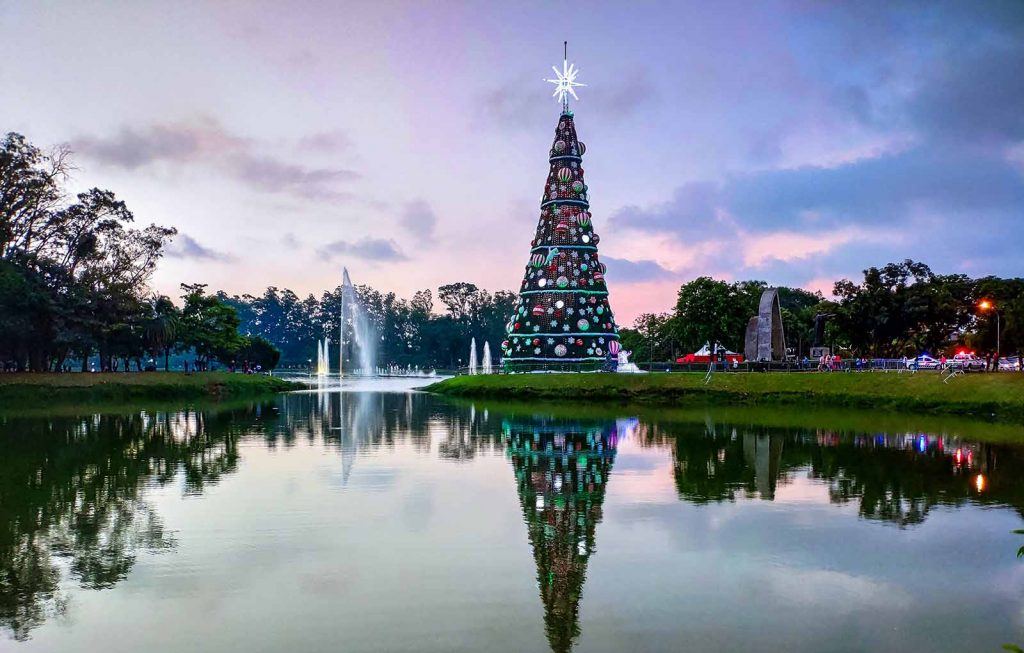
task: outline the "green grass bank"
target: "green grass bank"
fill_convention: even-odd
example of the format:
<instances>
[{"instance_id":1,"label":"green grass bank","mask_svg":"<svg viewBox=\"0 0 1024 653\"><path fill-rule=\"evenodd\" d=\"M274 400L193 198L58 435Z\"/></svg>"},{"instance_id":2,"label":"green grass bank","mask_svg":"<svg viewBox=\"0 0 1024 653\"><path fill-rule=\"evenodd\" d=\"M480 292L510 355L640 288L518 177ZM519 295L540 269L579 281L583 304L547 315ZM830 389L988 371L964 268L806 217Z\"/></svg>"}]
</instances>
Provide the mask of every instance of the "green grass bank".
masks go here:
<instances>
[{"instance_id":1,"label":"green grass bank","mask_svg":"<svg viewBox=\"0 0 1024 653\"><path fill-rule=\"evenodd\" d=\"M17 410L25 408L77 402L108 402L195 400L215 400L250 397L303 388L303 385L274 377L216 372L192 373L168 372L144 373L48 373L0 374L0 410Z\"/></svg>"},{"instance_id":2,"label":"green grass bank","mask_svg":"<svg viewBox=\"0 0 1024 653\"><path fill-rule=\"evenodd\" d=\"M964 375L944 383L938 373L899 374L894 372L816 373L716 373L706 386L703 373L654 373L641 375L609 374L533 374L458 376L427 386L427 391L445 395L478 398L587 401L600 400L653 402L672 405L704 403L747 405L809 405L877 410L969 415L991 419L1024 420L1024 375L1013 373Z\"/></svg>"}]
</instances>

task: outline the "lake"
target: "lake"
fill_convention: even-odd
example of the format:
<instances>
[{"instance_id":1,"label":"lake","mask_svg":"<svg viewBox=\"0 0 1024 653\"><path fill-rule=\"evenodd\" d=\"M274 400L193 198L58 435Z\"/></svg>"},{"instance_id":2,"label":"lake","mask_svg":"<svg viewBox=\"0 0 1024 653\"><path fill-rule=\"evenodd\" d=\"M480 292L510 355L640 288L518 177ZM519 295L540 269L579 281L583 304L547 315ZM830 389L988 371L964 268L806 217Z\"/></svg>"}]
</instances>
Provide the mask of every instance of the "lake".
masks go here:
<instances>
[{"instance_id":1,"label":"lake","mask_svg":"<svg viewBox=\"0 0 1024 653\"><path fill-rule=\"evenodd\" d=\"M956 420L790 410L699 408L665 410L613 405L537 405L455 401L408 391L408 383L382 382L232 405L87 413L77 409L0 417L0 650L7 651L662 651L666 650L863 651L998 651L1005 642L1024 644L1024 562L1017 559L1024 526L1024 448L1004 443L1021 436L1021 427Z\"/></svg>"}]
</instances>

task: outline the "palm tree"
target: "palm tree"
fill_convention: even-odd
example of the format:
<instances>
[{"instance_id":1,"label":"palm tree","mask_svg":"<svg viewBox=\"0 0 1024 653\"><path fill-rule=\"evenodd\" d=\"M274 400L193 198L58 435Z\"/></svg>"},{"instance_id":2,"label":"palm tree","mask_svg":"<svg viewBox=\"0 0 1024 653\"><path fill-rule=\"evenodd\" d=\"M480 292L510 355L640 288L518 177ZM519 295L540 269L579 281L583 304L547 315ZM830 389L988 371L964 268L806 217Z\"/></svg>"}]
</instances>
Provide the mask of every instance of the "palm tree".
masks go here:
<instances>
[{"instance_id":1,"label":"palm tree","mask_svg":"<svg viewBox=\"0 0 1024 653\"><path fill-rule=\"evenodd\" d=\"M163 352L165 364L165 371L169 371L169 354L176 344L180 323L179 310L167 296L158 296L153 303L153 317L146 323L145 334L146 342L154 352Z\"/></svg>"}]
</instances>

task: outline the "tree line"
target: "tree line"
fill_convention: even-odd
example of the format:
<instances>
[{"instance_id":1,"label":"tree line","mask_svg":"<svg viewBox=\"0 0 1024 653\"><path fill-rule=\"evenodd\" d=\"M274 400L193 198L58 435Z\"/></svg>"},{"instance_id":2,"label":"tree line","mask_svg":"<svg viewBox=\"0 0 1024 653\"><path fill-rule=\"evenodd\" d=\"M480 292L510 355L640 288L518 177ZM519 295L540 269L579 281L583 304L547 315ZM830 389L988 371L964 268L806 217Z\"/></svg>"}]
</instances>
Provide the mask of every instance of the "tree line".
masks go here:
<instances>
[{"instance_id":1,"label":"tree line","mask_svg":"<svg viewBox=\"0 0 1024 653\"><path fill-rule=\"evenodd\" d=\"M439 286L436 297L443 312L435 313L434 293L428 289L416 292L410 300L397 297L392 291L384 293L364 285L355 287L357 298L379 338L378 363L434 369L454 369L468 364L470 339L476 338L480 350L487 341L496 355L505 336L505 324L513 309L516 295L509 291L488 292L467 281ZM237 311L241 332L268 340L280 349L282 362L287 365L306 366L314 356L318 340L326 336L337 346L340 323L340 306L342 290L340 286L317 297L311 294L302 299L292 290L269 287L260 295L216 295L222 302ZM352 336L348 333L345 340L351 342Z\"/></svg>"},{"instance_id":2,"label":"tree line","mask_svg":"<svg viewBox=\"0 0 1024 653\"><path fill-rule=\"evenodd\" d=\"M787 347L795 357L807 356L814 339L814 316L827 315L824 343L845 356L877 358L899 358L924 352L935 356L950 354L962 347L975 351L981 357L994 358L997 345L997 326L1000 355L1017 354L1024 348L1024 278L972 277L961 274L941 275L932 271L926 264L909 260L866 269L859 283L845 278L834 283L832 298L798 288L779 287L779 297ZM681 286L673 310L658 314L650 313L639 315L632 328L620 329L624 347L635 351L639 360L670 361L715 341L741 354L748 318L757 314L760 295L770 286L762 281L727 282L702 276Z\"/></svg>"},{"instance_id":3,"label":"tree line","mask_svg":"<svg viewBox=\"0 0 1024 653\"><path fill-rule=\"evenodd\" d=\"M214 359L228 365L249 363L272 367L279 355L268 342L239 333L237 315L218 297L206 294L204 285L182 285L181 308L168 297L154 294L148 285L156 266L177 230L153 224L136 228L134 214L112 191L94 188L70 197L66 187L72 167L69 150L60 146L46 153L17 133L8 133L0 143L0 366L5 370L57 371L68 369L73 361L84 372L94 360L102 370L142 369L147 358L162 356L166 365L171 351L188 351L201 369Z\"/></svg>"}]
</instances>

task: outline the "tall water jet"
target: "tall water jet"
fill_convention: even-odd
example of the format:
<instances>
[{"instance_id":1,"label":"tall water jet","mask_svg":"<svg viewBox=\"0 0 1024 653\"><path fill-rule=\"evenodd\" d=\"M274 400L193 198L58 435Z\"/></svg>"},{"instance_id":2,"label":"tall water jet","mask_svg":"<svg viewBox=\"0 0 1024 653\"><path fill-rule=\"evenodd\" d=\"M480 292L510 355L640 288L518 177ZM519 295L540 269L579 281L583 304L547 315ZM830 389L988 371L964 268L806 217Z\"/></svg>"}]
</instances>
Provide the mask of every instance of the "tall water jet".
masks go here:
<instances>
[{"instance_id":1,"label":"tall water jet","mask_svg":"<svg viewBox=\"0 0 1024 653\"><path fill-rule=\"evenodd\" d=\"M345 346L348 345L351 353L350 360L355 359L359 365L355 373L363 375L374 375L376 368L378 339L376 335L376 331L359 299L355 288L350 278L347 268L343 268L343 282L341 290L341 323L340 330L341 340L340 365L342 374L344 370L344 358ZM346 339L346 333L351 334Z\"/></svg>"},{"instance_id":2,"label":"tall water jet","mask_svg":"<svg viewBox=\"0 0 1024 653\"><path fill-rule=\"evenodd\" d=\"M470 355L469 359L468 370L469 375L475 375L477 372L477 363L476 342L474 337L471 341Z\"/></svg>"},{"instance_id":3,"label":"tall water jet","mask_svg":"<svg viewBox=\"0 0 1024 653\"><path fill-rule=\"evenodd\" d=\"M492 374L492 359L488 340L485 341L483 349L482 370L482 374Z\"/></svg>"},{"instance_id":4,"label":"tall water jet","mask_svg":"<svg viewBox=\"0 0 1024 653\"><path fill-rule=\"evenodd\" d=\"M317 365L316 372L318 376L325 376L329 374L329 354L330 338L325 338L321 341L317 341Z\"/></svg>"}]
</instances>

